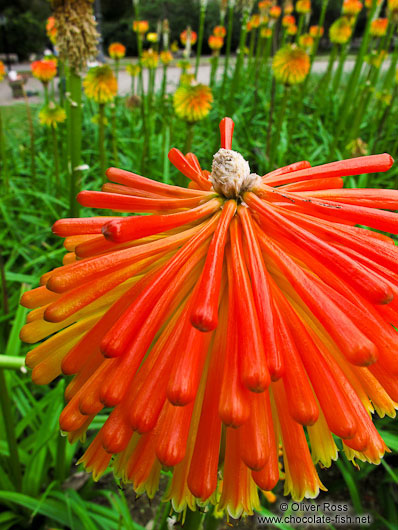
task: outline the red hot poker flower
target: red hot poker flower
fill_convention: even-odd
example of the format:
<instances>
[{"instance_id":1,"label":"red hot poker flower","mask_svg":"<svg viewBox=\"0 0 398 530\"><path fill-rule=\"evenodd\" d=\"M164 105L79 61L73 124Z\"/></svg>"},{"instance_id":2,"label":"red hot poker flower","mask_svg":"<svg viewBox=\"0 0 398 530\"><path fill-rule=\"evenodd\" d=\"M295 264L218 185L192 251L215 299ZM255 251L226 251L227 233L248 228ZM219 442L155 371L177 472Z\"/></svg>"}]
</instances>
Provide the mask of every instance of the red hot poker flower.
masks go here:
<instances>
[{"instance_id":1,"label":"red hot poker flower","mask_svg":"<svg viewBox=\"0 0 398 530\"><path fill-rule=\"evenodd\" d=\"M387 153L312 167L305 160L261 176L251 173L248 163L232 149L233 121L226 117L221 123L221 148L214 157L211 173L202 169L195 155L171 149L169 159L191 182L189 189L159 183L126 171L110 167L102 192L84 191L78 195L80 205L123 212L145 212L153 215L121 217L117 216L58 220L52 230L65 239L64 265L44 275L39 287L23 295L22 304L32 310L20 336L26 343L42 342L28 353L26 361L37 384L47 384L62 373L74 376L66 390L67 403L59 422L71 442L83 437L94 417L106 406L113 410L80 461L98 478L112 459L116 475L133 483L136 492L155 495L162 466L173 467L173 480L166 496L178 511L207 501L237 517L258 507L258 489L271 490L280 478L279 445L282 449L285 491L295 499L316 496L323 487L314 465L330 466L338 452L332 434L341 438L346 457L378 464L387 448L371 421L371 413L394 416L398 398L397 324L397 249L389 236L356 225L398 234L398 196L395 190L343 189L344 176L389 170L393 161Z\"/></svg>"}]
</instances>

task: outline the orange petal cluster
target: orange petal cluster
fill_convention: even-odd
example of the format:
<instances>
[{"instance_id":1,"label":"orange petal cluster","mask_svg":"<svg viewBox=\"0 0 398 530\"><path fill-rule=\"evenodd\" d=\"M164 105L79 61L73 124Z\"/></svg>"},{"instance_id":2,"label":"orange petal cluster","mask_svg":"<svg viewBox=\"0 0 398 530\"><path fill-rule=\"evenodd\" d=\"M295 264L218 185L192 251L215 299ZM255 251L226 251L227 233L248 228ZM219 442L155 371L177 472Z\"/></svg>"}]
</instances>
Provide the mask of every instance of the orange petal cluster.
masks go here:
<instances>
[{"instance_id":1,"label":"orange petal cluster","mask_svg":"<svg viewBox=\"0 0 398 530\"><path fill-rule=\"evenodd\" d=\"M112 462L115 474L152 498L157 489L162 466L172 471L172 481L166 496L178 511L210 501L237 517L258 507L258 489L270 491L285 473L285 493L296 499L316 496L323 487L314 465L329 466L338 456L333 434L340 438L347 458L379 463L387 448L372 422L372 413L394 416L398 400L398 314L398 251L392 239L379 231L398 233L398 191L343 188L343 177L388 170L394 161L386 153L311 167L308 162L297 162L262 176L249 174L249 165L232 148L233 121L225 117L220 124L222 149L215 155L212 174L202 169L195 155L172 149L168 158L191 182L188 189L160 183L120 169L110 168L102 191L82 191L77 198L82 206L110 210L110 215L56 221L52 231L65 239L64 265L42 276L41 286L24 294L21 303L32 310L20 336L27 343L41 342L28 353L26 361L37 384L48 384L62 373L73 377L66 388L66 404L59 421L71 442L83 437L96 415L108 407L112 411L80 461L97 479ZM235 195L223 195L224 186L235 189ZM118 216L114 212L152 214Z\"/></svg>"},{"instance_id":2,"label":"orange petal cluster","mask_svg":"<svg viewBox=\"0 0 398 530\"><path fill-rule=\"evenodd\" d=\"M51 60L38 60L31 63L31 68L33 76L38 79L43 83L47 83L53 79L56 75L57 71L57 66L55 61Z\"/></svg>"}]
</instances>

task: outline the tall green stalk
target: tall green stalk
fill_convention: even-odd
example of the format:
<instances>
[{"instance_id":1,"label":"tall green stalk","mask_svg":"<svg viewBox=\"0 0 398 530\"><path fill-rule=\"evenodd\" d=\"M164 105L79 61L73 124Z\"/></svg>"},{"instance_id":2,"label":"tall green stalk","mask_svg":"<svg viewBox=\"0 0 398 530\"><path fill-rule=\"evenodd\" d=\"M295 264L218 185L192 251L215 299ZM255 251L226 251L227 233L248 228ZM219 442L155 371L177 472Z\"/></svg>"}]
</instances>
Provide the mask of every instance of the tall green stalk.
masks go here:
<instances>
[{"instance_id":1,"label":"tall green stalk","mask_svg":"<svg viewBox=\"0 0 398 530\"><path fill-rule=\"evenodd\" d=\"M344 66L348 52L348 48L349 48L348 44L345 44L341 46L341 47L339 55L339 59L337 68L333 78L333 82L332 87L333 92L337 92L338 89L340 85L342 75L344 70Z\"/></svg>"},{"instance_id":2,"label":"tall green stalk","mask_svg":"<svg viewBox=\"0 0 398 530\"><path fill-rule=\"evenodd\" d=\"M365 55L369 44L371 22L377 6L377 0L372 0L372 6L368 13L368 17L364 33L359 52L358 52L354 68L349 79L344 98L339 112L340 118L337 131L336 132L336 138L338 138L340 133L346 125L347 119L347 112L348 108L352 103L354 94L357 88L359 79L361 73Z\"/></svg>"},{"instance_id":3,"label":"tall green stalk","mask_svg":"<svg viewBox=\"0 0 398 530\"><path fill-rule=\"evenodd\" d=\"M234 96L238 87L240 80L240 74L243 63L244 57L244 50L247 32L247 24L249 16L249 9L245 7L243 11L241 26L240 38L235 67L234 76L232 81L230 94L229 98L227 114L230 115Z\"/></svg>"},{"instance_id":4,"label":"tall green stalk","mask_svg":"<svg viewBox=\"0 0 398 530\"><path fill-rule=\"evenodd\" d=\"M269 166L272 170L274 163L277 149L280 139L281 132L286 111L288 104L289 97L290 93L290 87L286 84L282 95L282 99L278 115L278 120L276 124L276 130L273 139L272 144L269 161Z\"/></svg>"},{"instance_id":5,"label":"tall green stalk","mask_svg":"<svg viewBox=\"0 0 398 530\"><path fill-rule=\"evenodd\" d=\"M106 166L105 141L105 104L100 102L99 107L99 120L98 127L99 125L98 136L98 144L100 159L100 170L101 178L105 178Z\"/></svg>"},{"instance_id":6,"label":"tall green stalk","mask_svg":"<svg viewBox=\"0 0 398 530\"><path fill-rule=\"evenodd\" d=\"M56 128L52 124L51 129L52 145L54 165L55 180L56 184L56 188L57 196L59 196L60 192L60 169L59 156L57 136L56 132Z\"/></svg>"},{"instance_id":7,"label":"tall green stalk","mask_svg":"<svg viewBox=\"0 0 398 530\"><path fill-rule=\"evenodd\" d=\"M195 77L197 78L199 66L203 40L204 30L205 16L206 14L207 0L200 0L200 16L199 31L197 45L196 59L195 68Z\"/></svg>"},{"instance_id":8,"label":"tall green stalk","mask_svg":"<svg viewBox=\"0 0 398 530\"><path fill-rule=\"evenodd\" d=\"M70 99L70 161L69 192L69 213L72 218L78 216L78 205L76 200L76 196L79 190L80 185L81 165L82 122L82 80L80 74L73 70L70 70L69 75Z\"/></svg>"},{"instance_id":9,"label":"tall green stalk","mask_svg":"<svg viewBox=\"0 0 398 530\"><path fill-rule=\"evenodd\" d=\"M221 97L223 98L225 91L226 81L228 74L228 70L231 51L232 38L233 28L234 0L229 0L228 11L228 26L227 33L226 52L224 66L223 79L222 84Z\"/></svg>"},{"instance_id":10,"label":"tall green stalk","mask_svg":"<svg viewBox=\"0 0 398 530\"><path fill-rule=\"evenodd\" d=\"M8 172L7 159L5 145L5 138L3 128L2 113L2 109L0 106L0 153L1 171L2 179L4 183L5 188L8 188L9 184L8 177Z\"/></svg>"},{"instance_id":11,"label":"tall green stalk","mask_svg":"<svg viewBox=\"0 0 398 530\"><path fill-rule=\"evenodd\" d=\"M30 107L28 98L25 90L23 86L22 87L23 95L25 103L27 118L29 130L30 142L30 147L31 169L31 175L33 182L36 177L36 172L35 149L35 137L34 132L33 121Z\"/></svg>"}]
</instances>

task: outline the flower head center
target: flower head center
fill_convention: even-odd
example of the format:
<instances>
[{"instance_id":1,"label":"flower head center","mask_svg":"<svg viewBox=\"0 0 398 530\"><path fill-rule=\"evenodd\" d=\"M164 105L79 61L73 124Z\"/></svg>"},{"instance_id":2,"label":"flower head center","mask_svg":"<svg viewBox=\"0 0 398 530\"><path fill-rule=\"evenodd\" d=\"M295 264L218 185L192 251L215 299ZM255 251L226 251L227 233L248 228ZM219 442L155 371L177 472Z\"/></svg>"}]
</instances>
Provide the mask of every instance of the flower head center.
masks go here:
<instances>
[{"instance_id":1,"label":"flower head center","mask_svg":"<svg viewBox=\"0 0 398 530\"><path fill-rule=\"evenodd\" d=\"M256 174L250 172L250 168L248 162L244 159L240 153L232 150L222 148L213 156L212 171L209 178L213 185L215 191L229 199L234 198L239 198L246 191L250 191L253 187L261 182L261 178Z\"/></svg>"}]
</instances>

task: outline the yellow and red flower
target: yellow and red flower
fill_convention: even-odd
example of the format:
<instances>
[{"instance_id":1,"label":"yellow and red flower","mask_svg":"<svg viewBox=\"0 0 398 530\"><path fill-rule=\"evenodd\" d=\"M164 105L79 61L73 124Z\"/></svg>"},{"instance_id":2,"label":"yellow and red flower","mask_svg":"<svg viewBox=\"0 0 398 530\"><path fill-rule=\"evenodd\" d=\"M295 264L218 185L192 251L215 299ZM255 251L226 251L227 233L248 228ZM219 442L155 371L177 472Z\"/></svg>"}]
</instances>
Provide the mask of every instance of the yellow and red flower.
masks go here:
<instances>
[{"instance_id":1,"label":"yellow and red flower","mask_svg":"<svg viewBox=\"0 0 398 530\"><path fill-rule=\"evenodd\" d=\"M33 76L38 79L43 83L47 83L53 79L56 75L57 71L57 66L55 61L51 60L39 60L35 61L31 64L31 68Z\"/></svg>"},{"instance_id":2,"label":"yellow and red flower","mask_svg":"<svg viewBox=\"0 0 398 530\"><path fill-rule=\"evenodd\" d=\"M224 38L226 35L226 29L224 26L218 25L220 26L216 26L213 30L213 35L217 36L218 37Z\"/></svg>"},{"instance_id":3,"label":"yellow and red flower","mask_svg":"<svg viewBox=\"0 0 398 530\"><path fill-rule=\"evenodd\" d=\"M141 35L141 36L147 33L149 29L149 24L147 20L134 20L133 23L133 31Z\"/></svg>"},{"instance_id":4,"label":"yellow and red flower","mask_svg":"<svg viewBox=\"0 0 398 530\"><path fill-rule=\"evenodd\" d=\"M157 68L159 59L159 55L156 51L151 48L143 51L141 60L143 66L149 68L149 69L153 69Z\"/></svg>"},{"instance_id":5,"label":"yellow and red flower","mask_svg":"<svg viewBox=\"0 0 398 530\"><path fill-rule=\"evenodd\" d=\"M287 0L284 2L283 9L285 15L289 15L289 14L293 13L294 9L293 4L291 0Z\"/></svg>"},{"instance_id":6,"label":"yellow and red flower","mask_svg":"<svg viewBox=\"0 0 398 530\"><path fill-rule=\"evenodd\" d=\"M344 15L356 17L362 9L363 7L363 3L359 0L344 0L342 8L342 14Z\"/></svg>"},{"instance_id":7,"label":"yellow and red flower","mask_svg":"<svg viewBox=\"0 0 398 530\"><path fill-rule=\"evenodd\" d=\"M320 39L324 34L324 28L321 26L316 25L312 25L309 29L309 33L312 37L317 38L319 37Z\"/></svg>"},{"instance_id":8,"label":"yellow and red flower","mask_svg":"<svg viewBox=\"0 0 398 530\"><path fill-rule=\"evenodd\" d=\"M285 29L286 28L289 26L294 25L296 24L296 20L294 16L292 15L284 15L282 19L282 25Z\"/></svg>"},{"instance_id":9,"label":"yellow and red flower","mask_svg":"<svg viewBox=\"0 0 398 530\"><path fill-rule=\"evenodd\" d=\"M371 36L376 37L382 37L386 35L388 24L388 18L378 18L371 21L370 32Z\"/></svg>"},{"instance_id":10,"label":"yellow and red flower","mask_svg":"<svg viewBox=\"0 0 398 530\"><path fill-rule=\"evenodd\" d=\"M273 3L272 0L260 0L258 3L258 7L261 12L264 13L268 13L268 11L272 6Z\"/></svg>"},{"instance_id":11,"label":"yellow and red flower","mask_svg":"<svg viewBox=\"0 0 398 530\"><path fill-rule=\"evenodd\" d=\"M206 117L210 111L213 97L210 87L202 84L187 84L183 83L176 91L173 98L174 108L177 116L191 123L194 123Z\"/></svg>"},{"instance_id":12,"label":"yellow and red flower","mask_svg":"<svg viewBox=\"0 0 398 530\"><path fill-rule=\"evenodd\" d=\"M50 103L42 108L39 113L39 122L48 127L52 127L57 128L58 124L64 122L66 119L66 113L64 109L60 106L51 101Z\"/></svg>"},{"instance_id":13,"label":"yellow and red flower","mask_svg":"<svg viewBox=\"0 0 398 530\"><path fill-rule=\"evenodd\" d=\"M183 45L185 46L187 42L188 36L189 35L190 35L191 45L194 45L197 41L197 33L194 31L190 29L189 29L181 32L180 36L180 40Z\"/></svg>"},{"instance_id":14,"label":"yellow and red flower","mask_svg":"<svg viewBox=\"0 0 398 530\"><path fill-rule=\"evenodd\" d=\"M273 58L272 65L273 74L278 81L288 85L298 84L303 82L308 74L310 67L310 59L307 53L302 49L293 44L294 45L287 45L277 51Z\"/></svg>"},{"instance_id":15,"label":"yellow and red flower","mask_svg":"<svg viewBox=\"0 0 398 530\"><path fill-rule=\"evenodd\" d=\"M66 388L66 403L59 424L72 442L81 439L97 414L109 407L112 411L80 461L98 479L111 461L117 477L132 483L136 492L155 496L162 466L172 470L172 480L167 496L178 511L215 501L234 517L250 513L259 505L257 489L270 491L280 479L279 443L282 449L286 494L297 500L316 496L323 487L314 465L330 466L338 451L333 436L342 439L342 449L348 458L378 463L388 449L372 423L371 413L394 416L398 395L397 314L397 248L391 238L379 232L398 233L398 190L343 189L343 177L388 170L394 161L386 154L362 157L314 167L304 160L261 176L251 173L248 163L232 147L233 121L226 117L221 123L221 149L214 155L211 173L202 169L195 155L172 149L168 158L191 182L188 189L167 185L112 167L102 191L82 191L77 198L82 207L108 209L111 215L57 220L52 231L66 240L64 265L42 276L41 286L24 294L20 303L32 310L20 336L27 343L41 342L26 355L34 382L46 385L62 373L73 377ZM114 216L115 211L153 215Z\"/></svg>"},{"instance_id":16,"label":"yellow and red flower","mask_svg":"<svg viewBox=\"0 0 398 530\"><path fill-rule=\"evenodd\" d=\"M120 59L124 57L126 53L126 47L122 44L118 42L116 42L109 45L108 50L109 56L113 59L119 60Z\"/></svg>"},{"instance_id":17,"label":"yellow and red flower","mask_svg":"<svg viewBox=\"0 0 398 530\"><path fill-rule=\"evenodd\" d=\"M301 34L298 40L299 46L306 50L308 53L313 48L314 42L314 38L309 34Z\"/></svg>"},{"instance_id":18,"label":"yellow and red flower","mask_svg":"<svg viewBox=\"0 0 398 530\"><path fill-rule=\"evenodd\" d=\"M222 48L224 43L224 39L215 35L210 35L208 42L209 47L214 51L218 51Z\"/></svg>"},{"instance_id":19,"label":"yellow and red flower","mask_svg":"<svg viewBox=\"0 0 398 530\"><path fill-rule=\"evenodd\" d=\"M280 6L275 5L271 7L269 11L269 16L274 19L278 19L281 15L281 11L282 11Z\"/></svg>"},{"instance_id":20,"label":"yellow and red flower","mask_svg":"<svg viewBox=\"0 0 398 530\"><path fill-rule=\"evenodd\" d=\"M55 23L55 19L53 16L49 16L46 22L46 33L48 37L53 44L56 44L56 39L58 31Z\"/></svg>"},{"instance_id":21,"label":"yellow and red flower","mask_svg":"<svg viewBox=\"0 0 398 530\"><path fill-rule=\"evenodd\" d=\"M297 25L293 24L289 24L286 29L286 33L291 36L293 36L297 34L298 29Z\"/></svg>"},{"instance_id":22,"label":"yellow and red flower","mask_svg":"<svg viewBox=\"0 0 398 530\"><path fill-rule=\"evenodd\" d=\"M347 17L340 17L330 26L329 31L329 37L331 42L337 44L345 44L351 39L352 33L352 25L350 21Z\"/></svg>"},{"instance_id":23,"label":"yellow and red flower","mask_svg":"<svg viewBox=\"0 0 398 530\"><path fill-rule=\"evenodd\" d=\"M172 55L171 51L167 50L162 50L164 51L160 52L159 58L163 65L169 65L173 59L173 55Z\"/></svg>"},{"instance_id":24,"label":"yellow and red flower","mask_svg":"<svg viewBox=\"0 0 398 530\"><path fill-rule=\"evenodd\" d=\"M267 27L262 27L260 30L260 36L267 39L271 37L272 37L273 31L271 28Z\"/></svg>"},{"instance_id":25,"label":"yellow and red flower","mask_svg":"<svg viewBox=\"0 0 398 530\"><path fill-rule=\"evenodd\" d=\"M261 20L261 18L259 14L253 14L250 19L251 27L255 29L256 29L260 26Z\"/></svg>"},{"instance_id":26,"label":"yellow and red flower","mask_svg":"<svg viewBox=\"0 0 398 530\"><path fill-rule=\"evenodd\" d=\"M117 80L110 65L103 65L101 66L97 66L89 69L83 83L84 89L87 96L89 98L100 104L104 104L113 100L117 93L117 87L118 89Z\"/></svg>"},{"instance_id":27,"label":"yellow and red flower","mask_svg":"<svg viewBox=\"0 0 398 530\"><path fill-rule=\"evenodd\" d=\"M311 11L311 0L298 0L296 3L295 9L297 13L302 14L309 14Z\"/></svg>"},{"instance_id":28,"label":"yellow and red flower","mask_svg":"<svg viewBox=\"0 0 398 530\"><path fill-rule=\"evenodd\" d=\"M135 77L140 73L141 69L140 65L137 63L133 63L135 64L129 64L126 66L126 70L130 75L131 77Z\"/></svg>"},{"instance_id":29,"label":"yellow and red flower","mask_svg":"<svg viewBox=\"0 0 398 530\"><path fill-rule=\"evenodd\" d=\"M398 0L388 0L387 7L388 7L388 11L393 14L398 12Z\"/></svg>"}]
</instances>

